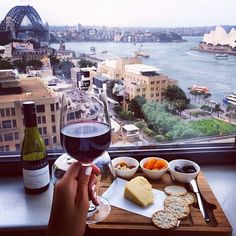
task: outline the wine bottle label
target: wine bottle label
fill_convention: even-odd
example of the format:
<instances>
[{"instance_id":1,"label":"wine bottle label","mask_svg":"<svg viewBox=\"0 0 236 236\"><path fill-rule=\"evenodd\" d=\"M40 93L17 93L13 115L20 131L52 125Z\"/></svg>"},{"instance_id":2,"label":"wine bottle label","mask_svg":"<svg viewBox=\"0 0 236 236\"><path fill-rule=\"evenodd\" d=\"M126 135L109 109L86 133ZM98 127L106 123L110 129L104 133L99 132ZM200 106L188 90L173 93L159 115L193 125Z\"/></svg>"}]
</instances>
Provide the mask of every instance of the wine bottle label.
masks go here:
<instances>
[{"instance_id":1,"label":"wine bottle label","mask_svg":"<svg viewBox=\"0 0 236 236\"><path fill-rule=\"evenodd\" d=\"M23 169L30 170L35 170L40 169L48 165L48 161L47 158L44 158L42 159L34 161L32 161L22 160L22 165ZM39 155L39 153L36 154ZM44 157L44 153L43 156Z\"/></svg>"},{"instance_id":2,"label":"wine bottle label","mask_svg":"<svg viewBox=\"0 0 236 236\"><path fill-rule=\"evenodd\" d=\"M45 167L38 169L24 169L23 167L23 172L24 184L26 188L32 189L36 189L41 188L45 186L49 183L50 179L49 172L49 167L48 163Z\"/></svg>"}]
</instances>

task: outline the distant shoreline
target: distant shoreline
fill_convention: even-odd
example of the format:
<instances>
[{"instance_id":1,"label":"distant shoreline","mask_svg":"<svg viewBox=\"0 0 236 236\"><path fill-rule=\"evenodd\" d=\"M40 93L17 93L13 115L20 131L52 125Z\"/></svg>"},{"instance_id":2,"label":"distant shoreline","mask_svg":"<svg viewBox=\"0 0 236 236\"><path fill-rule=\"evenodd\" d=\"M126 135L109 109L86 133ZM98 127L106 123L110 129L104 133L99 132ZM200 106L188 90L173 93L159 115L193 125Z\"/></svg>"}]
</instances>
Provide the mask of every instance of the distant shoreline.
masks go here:
<instances>
[{"instance_id":1,"label":"distant shoreline","mask_svg":"<svg viewBox=\"0 0 236 236\"><path fill-rule=\"evenodd\" d=\"M93 40L95 41L91 41L87 40L89 41L79 40L65 40L64 43L72 43L74 42L79 43L83 42L87 43L91 42L92 43L110 43L108 42L115 43L126 43L135 44L152 43L181 43L189 41L185 39L177 39L179 40L166 41L162 40L164 41L160 41L150 42L149 41L143 42L133 42L117 41L108 41L110 40L104 41L106 40L102 41L103 40L99 41L99 40L97 41ZM60 44L60 41L53 41L51 42L49 43L51 44Z\"/></svg>"}]
</instances>

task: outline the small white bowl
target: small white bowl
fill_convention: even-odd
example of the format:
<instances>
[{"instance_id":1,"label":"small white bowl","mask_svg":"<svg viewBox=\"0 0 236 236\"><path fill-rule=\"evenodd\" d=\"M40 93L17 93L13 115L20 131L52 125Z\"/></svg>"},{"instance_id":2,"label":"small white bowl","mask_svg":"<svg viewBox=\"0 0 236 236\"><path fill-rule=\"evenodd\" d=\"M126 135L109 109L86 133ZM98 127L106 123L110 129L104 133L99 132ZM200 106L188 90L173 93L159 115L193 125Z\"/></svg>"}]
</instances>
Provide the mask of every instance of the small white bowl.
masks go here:
<instances>
[{"instance_id":1,"label":"small white bowl","mask_svg":"<svg viewBox=\"0 0 236 236\"><path fill-rule=\"evenodd\" d=\"M145 176L149 178L150 179L160 179L162 176L163 175L167 172L168 168L168 162L164 159L157 157L149 157L142 159L140 162L140 166ZM166 163L166 168L161 170L156 169L154 170L150 170L143 167L144 164L149 160L151 159L162 160Z\"/></svg>"},{"instance_id":2,"label":"small white bowl","mask_svg":"<svg viewBox=\"0 0 236 236\"><path fill-rule=\"evenodd\" d=\"M175 180L180 182L183 183L189 183L192 179L196 178L200 171L200 166L196 163L190 160L184 159L177 159L169 162L169 170L171 174ZM175 170L176 165L177 166L181 168L182 168L185 166L193 166L196 170L196 172L192 173L182 173Z\"/></svg>"},{"instance_id":3,"label":"small white bowl","mask_svg":"<svg viewBox=\"0 0 236 236\"><path fill-rule=\"evenodd\" d=\"M139 162L135 159L131 157L118 157L113 159L112 160L112 165L114 169L117 176L123 178L128 179L132 177L136 172L139 166ZM122 162L128 163L127 164L128 166L132 166L133 168L124 170L116 168L117 165Z\"/></svg>"}]
</instances>

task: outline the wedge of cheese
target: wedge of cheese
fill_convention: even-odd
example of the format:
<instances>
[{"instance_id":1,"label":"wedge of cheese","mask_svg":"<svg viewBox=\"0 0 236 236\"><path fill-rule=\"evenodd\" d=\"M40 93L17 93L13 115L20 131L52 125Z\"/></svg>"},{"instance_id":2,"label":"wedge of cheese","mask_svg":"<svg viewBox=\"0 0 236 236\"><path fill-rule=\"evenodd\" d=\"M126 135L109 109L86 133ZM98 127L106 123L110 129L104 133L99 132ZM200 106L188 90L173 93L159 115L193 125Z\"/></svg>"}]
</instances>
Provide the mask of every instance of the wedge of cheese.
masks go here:
<instances>
[{"instance_id":1,"label":"wedge of cheese","mask_svg":"<svg viewBox=\"0 0 236 236\"><path fill-rule=\"evenodd\" d=\"M147 179L141 176L138 176L128 182L126 185L124 193L124 197L129 200L141 206L141 207L145 207L154 202L154 196L152 190L152 186L148 181Z\"/></svg>"}]
</instances>

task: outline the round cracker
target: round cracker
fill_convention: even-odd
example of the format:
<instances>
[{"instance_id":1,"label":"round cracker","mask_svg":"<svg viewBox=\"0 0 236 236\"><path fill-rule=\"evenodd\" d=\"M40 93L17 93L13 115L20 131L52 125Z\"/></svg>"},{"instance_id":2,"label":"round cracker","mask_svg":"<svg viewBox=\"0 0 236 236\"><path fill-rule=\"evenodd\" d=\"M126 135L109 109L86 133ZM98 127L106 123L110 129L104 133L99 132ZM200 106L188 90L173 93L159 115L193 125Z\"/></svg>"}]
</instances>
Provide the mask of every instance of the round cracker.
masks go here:
<instances>
[{"instance_id":1,"label":"round cracker","mask_svg":"<svg viewBox=\"0 0 236 236\"><path fill-rule=\"evenodd\" d=\"M189 205L193 204L195 200L192 194L188 193L182 196L184 199L188 204Z\"/></svg>"},{"instance_id":2,"label":"round cracker","mask_svg":"<svg viewBox=\"0 0 236 236\"><path fill-rule=\"evenodd\" d=\"M178 217L177 219L176 215L166 211L161 210L156 212L155 212L152 217L152 221L154 225L162 229L171 229L176 227L178 222Z\"/></svg>"},{"instance_id":3,"label":"round cracker","mask_svg":"<svg viewBox=\"0 0 236 236\"><path fill-rule=\"evenodd\" d=\"M184 187L176 185L168 185L170 186L166 186L164 189L165 192L169 195L174 195L176 196L183 195L187 194L187 191Z\"/></svg>"},{"instance_id":4,"label":"round cracker","mask_svg":"<svg viewBox=\"0 0 236 236\"><path fill-rule=\"evenodd\" d=\"M173 214L175 214L178 219L182 219L188 216L190 212L188 205L186 202L181 203L177 202L171 202L173 203L169 203L168 206L165 206L165 211L170 212Z\"/></svg>"},{"instance_id":5,"label":"round cracker","mask_svg":"<svg viewBox=\"0 0 236 236\"><path fill-rule=\"evenodd\" d=\"M166 197L164 201L164 206L165 206L167 207L170 203L177 202L181 204L187 204L187 202L183 196L180 196L170 195Z\"/></svg>"}]
</instances>

